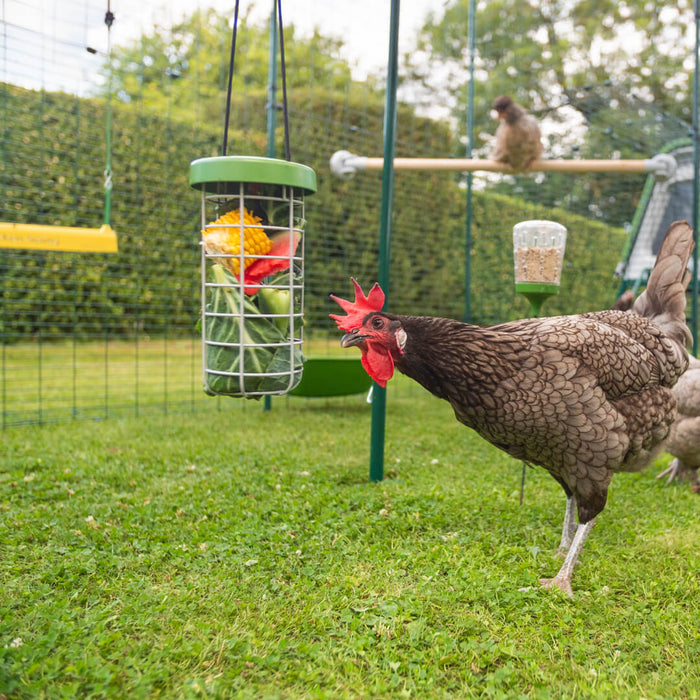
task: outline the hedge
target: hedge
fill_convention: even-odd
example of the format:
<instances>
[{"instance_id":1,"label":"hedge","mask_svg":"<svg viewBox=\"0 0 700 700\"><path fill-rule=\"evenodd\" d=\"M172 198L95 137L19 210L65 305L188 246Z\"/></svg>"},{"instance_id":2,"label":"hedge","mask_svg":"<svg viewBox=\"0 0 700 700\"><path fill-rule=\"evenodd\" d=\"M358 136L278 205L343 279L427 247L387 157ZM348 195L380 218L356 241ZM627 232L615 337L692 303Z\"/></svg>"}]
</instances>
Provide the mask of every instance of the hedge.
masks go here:
<instances>
[{"instance_id":1,"label":"hedge","mask_svg":"<svg viewBox=\"0 0 700 700\"><path fill-rule=\"evenodd\" d=\"M112 224L119 236L118 255L76 254L4 250L0 254L2 307L0 321L4 342L72 337L87 339L106 333L119 337L193 334L199 310L199 197L187 184L190 160L219 153L221 124L184 124L122 104L114 106ZM306 274L307 326L310 333L330 331L328 292L348 294L350 274L366 285L376 280L381 174L368 172L344 181L331 175L328 163L333 151L343 148L368 156L382 153L383 103L345 96L335 102L323 95L293 99L290 114L292 159L309 165L317 171L319 189L307 202ZM3 120L0 219L7 221L94 227L102 224L105 102L56 93L38 92L2 85L3 109L15 118ZM613 273L626 233L560 210L529 204L508 196L476 190L473 197L470 301L473 320L486 324L526 315L527 303L513 294L512 224L526 218L554 218L570 229L560 296L547 302L547 313L573 312L601 308L615 300ZM448 174L397 172L395 178L392 234L391 309L401 312L464 316L466 195L458 177ZM419 116L402 106L399 116L397 155L450 155L456 148L447 125ZM229 153L266 155L267 136L244 120L244 115L264 113L264 99L246 95L244 104L234 104Z\"/></svg>"}]
</instances>

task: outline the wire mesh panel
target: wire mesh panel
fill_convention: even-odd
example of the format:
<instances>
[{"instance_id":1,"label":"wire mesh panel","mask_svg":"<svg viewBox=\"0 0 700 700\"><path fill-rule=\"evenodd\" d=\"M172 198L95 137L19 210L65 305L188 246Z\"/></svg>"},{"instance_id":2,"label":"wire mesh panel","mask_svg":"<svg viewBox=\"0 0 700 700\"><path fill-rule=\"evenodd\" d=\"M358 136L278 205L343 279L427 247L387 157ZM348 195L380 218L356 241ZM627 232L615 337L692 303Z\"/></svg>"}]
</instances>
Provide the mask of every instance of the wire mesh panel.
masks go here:
<instances>
[{"instance_id":1,"label":"wire mesh panel","mask_svg":"<svg viewBox=\"0 0 700 700\"><path fill-rule=\"evenodd\" d=\"M289 393L300 381L303 367L302 339L304 287L303 270L303 236L305 224L304 192L315 190L315 173L305 166L272 159L233 156L199 160L192 164L191 183L202 188L202 305L201 318L204 387L207 394L252 397ZM227 181L223 177L252 179L256 181Z\"/></svg>"},{"instance_id":2,"label":"wire mesh panel","mask_svg":"<svg viewBox=\"0 0 700 700\"><path fill-rule=\"evenodd\" d=\"M98 419L150 411L211 410L213 403L202 390L200 231L238 203L209 203L206 221L201 220L201 192L190 189L186 176L192 157L219 154L230 30L230 10L161 8L150 0L118 7L109 59L102 1L25 0L2 5L0 20L5 50L0 53L0 221L44 226L97 227L103 216L106 113L111 94L113 125L113 225L119 236L119 252L112 255L0 249L0 427L53 420ZM398 173L393 186L391 311L469 319L475 323L497 323L527 315L528 303L514 287L512 227L523 219L555 219L570 231L559 294L547 301L547 314L577 313L611 306L621 283L612 273L635 226L645 174L494 173L473 176L473 193L467 202L462 173ZM326 26L318 33L297 23L318 15L302 8L323 4L347 12L348 3L301 0L289 17L296 29L286 37L291 134L295 160L308 164L318 175L318 190L304 215L308 222L296 255L304 255L303 351L315 359L341 353L327 295L348 293L351 275L366 286L376 279L382 173L368 172L347 181L332 177L328 159L339 148L370 156L382 153L385 76L357 73L354 59L367 59L366 42L341 48ZM488 156L493 125L487 115L494 96L507 86L542 123L547 159L651 158L671 140L689 136L691 107L680 61L669 54L663 61L675 81L670 89L651 81L628 82L628 71L594 73L585 81L571 80L565 92L551 88L551 72L539 69L494 83L493 76L512 71L513 50L543 52L534 32L526 32L515 42L487 42L488 3L477 11L477 52L490 68L474 80L474 157ZM445 17L422 50L409 53L429 70L424 85L403 78L397 123L396 157L462 158L465 149L464 48L467 27L438 0L430 0ZM279 107L269 93L269 28L267 2L241 25L232 94L230 152L263 155L270 152L269 116ZM440 71L440 50L454 51L455 74ZM583 72L591 68L583 58L575 62ZM232 402L221 400L216 407L230 410ZM274 138L281 148L281 123ZM297 317L293 337L301 338ZM376 65L385 65L384 48Z\"/></svg>"}]
</instances>

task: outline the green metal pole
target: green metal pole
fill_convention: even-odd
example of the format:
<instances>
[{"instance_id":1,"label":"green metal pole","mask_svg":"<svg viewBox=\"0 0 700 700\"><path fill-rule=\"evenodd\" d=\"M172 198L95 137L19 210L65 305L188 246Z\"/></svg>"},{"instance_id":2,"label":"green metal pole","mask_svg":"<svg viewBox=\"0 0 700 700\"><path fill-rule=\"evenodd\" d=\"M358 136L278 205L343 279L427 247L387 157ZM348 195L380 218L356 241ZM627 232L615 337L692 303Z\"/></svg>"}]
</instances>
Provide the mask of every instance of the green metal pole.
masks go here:
<instances>
[{"instance_id":1,"label":"green metal pole","mask_svg":"<svg viewBox=\"0 0 700 700\"><path fill-rule=\"evenodd\" d=\"M382 199L380 229L378 281L385 293L385 300L389 300L391 223L393 188L396 118L397 108L398 62L398 45L400 0L391 0L390 36L384 120L384 143L382 183ZM383 480L385 422L386 416L386 390L374 382L372 392L371 446L370 453L370 480L375 482Z\"/></svg>"},{"instance_id":2,"label":"green metal pole","mask_svg":"<svg viewBox=\"0 0 700 700\"><path fill-rule=\"evenodd\" d=\"M475 0L470 0L468 14L468 29L469 75L467 113L467 135L468 141L466 158L472 158L473 131L474 127L474 68L475 46ZM472 187L473 173L469 170L467 177L465 236L465 301L464 322L471 322L471 263L472 241Z\"/></svg>"},{"instance_id":3,"label":"green metal pole","mask_svg":"<svg viewBox=\"0 0 700 700\"><path fill-rule=\"evenodd\" d=\"M698 353L698 262L699 257L698 244L698 227L700 219L700 156L698 103L700 96L700 0L694 0L695 29L695 64L693 82L693 104L692 108L693 122L692 130L693 140L693 158L694 166L692 223L695 246L693 252L693 263L692 298L691 307L692 311L691 330L693 341L693 352L696 357Z\"/></svg>"},{"instance_id":4,"label":"green metal pole","mask_svg":"<svg viewBox=\"0 0 700 700\"><path fill-rule=\"evenodd\" d=\"M276 142L277 108L276 98L277 88L277 55L278 51L277 28L277 15L276 10L277 4L277 0L272 0L272 8L270 18L270 40L268 75L268 101L266 106L267 112L267 156L273 159L276 155ZM265 395L263 401L263 411L270 411L272 407L271 395Z\"/></svg>"},{"instance_id":5,"label":"green metal pole","mask_svg":"<svg viewBox=\"0 0 700 700\"><path fill-rule=\"evenodd\" d=\"M111 27L115 19L114 15L111 11L111 4L108 0L107 9L104 20L107 27L108 42L107 51L109 66L108 89L106 111L106 125L105 129L106 141L106 164L104 174L105 178L104 187L105 191L103 225L111 225L112 187L112 165L111 161L112 149L111 111L112 91L112 81L113 73L111 47ZM105 384L104 413L105 418L109 418L109 368L108 364L109 354L109 324L105 324L105 353L104 380Z\"/></svg>"}]
</instances>

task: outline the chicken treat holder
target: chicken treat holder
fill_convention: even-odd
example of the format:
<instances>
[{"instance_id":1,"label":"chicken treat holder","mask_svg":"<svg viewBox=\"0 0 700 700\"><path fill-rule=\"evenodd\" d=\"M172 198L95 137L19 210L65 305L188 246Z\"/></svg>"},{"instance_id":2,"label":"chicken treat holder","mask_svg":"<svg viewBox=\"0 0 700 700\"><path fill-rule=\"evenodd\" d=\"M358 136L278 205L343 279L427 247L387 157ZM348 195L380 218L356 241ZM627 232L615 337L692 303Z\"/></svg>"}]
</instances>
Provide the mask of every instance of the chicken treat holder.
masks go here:
<instances>
[{"instance_id":1,"label":"chicken treat holder","mask_svg":"<svg viewBox=\"0 0 700 700\"><path fill-rule=\"evenodd\" d=\"M303 368L302 350L304 229L305 225L304 196L316 192L316 174L311 168L297 163L269 158L241 156L222 156L194 160L190 165L189 180L191 187L201 190L201 326L204 389L207 394L254 398L288 393L300 382Z\"/></svg>"},{"instance_id":2,"label":"chicken treat holder","mask_svg":"<svg viewBox=\"0 0 700 700\"><path fill-rule=\"evenodd\" d=\"M565 227L553 221L541 220L530 220L517 223L513 229L513 238L515 273L515 290L527 298L531 308L531 317L539 316L542 304L548 297L558 294L559 290L567 232Z\"/></svg>"}]
</instances>

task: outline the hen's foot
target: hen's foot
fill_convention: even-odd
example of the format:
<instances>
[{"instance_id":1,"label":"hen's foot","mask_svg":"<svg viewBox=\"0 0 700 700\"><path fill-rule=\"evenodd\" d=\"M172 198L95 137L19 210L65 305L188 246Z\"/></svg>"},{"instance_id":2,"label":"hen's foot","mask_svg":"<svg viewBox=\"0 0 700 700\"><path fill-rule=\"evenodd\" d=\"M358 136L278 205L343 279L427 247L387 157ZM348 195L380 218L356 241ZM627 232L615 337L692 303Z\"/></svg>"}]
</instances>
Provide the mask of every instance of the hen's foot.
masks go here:
<instances>
[{"instance_id":1,"label":"hen's foot","mask_svg":"<svg viewBox=\"0 0 700 700\"><path fill-rule=\"evenodd\" d=\"M661 478L668 475L667 484L674 481L683 482L689 482L696 485L700 483L698 475L698 469L689 466L677 457L670 462L669 467L658 475L657 478Z\"/></svg>"},{"instance_id":2,"label":"hen's foot","mask_svg":"<svg viewBox=\"0 0 700 700\"><path fill-rule=\"evenodd\" d=\"M546 579L540 579L540 584L546 589L558 588L573 599L574 596L570 580L565 577L555 576L557 577Z\"/></svg>"}]
</instances>

